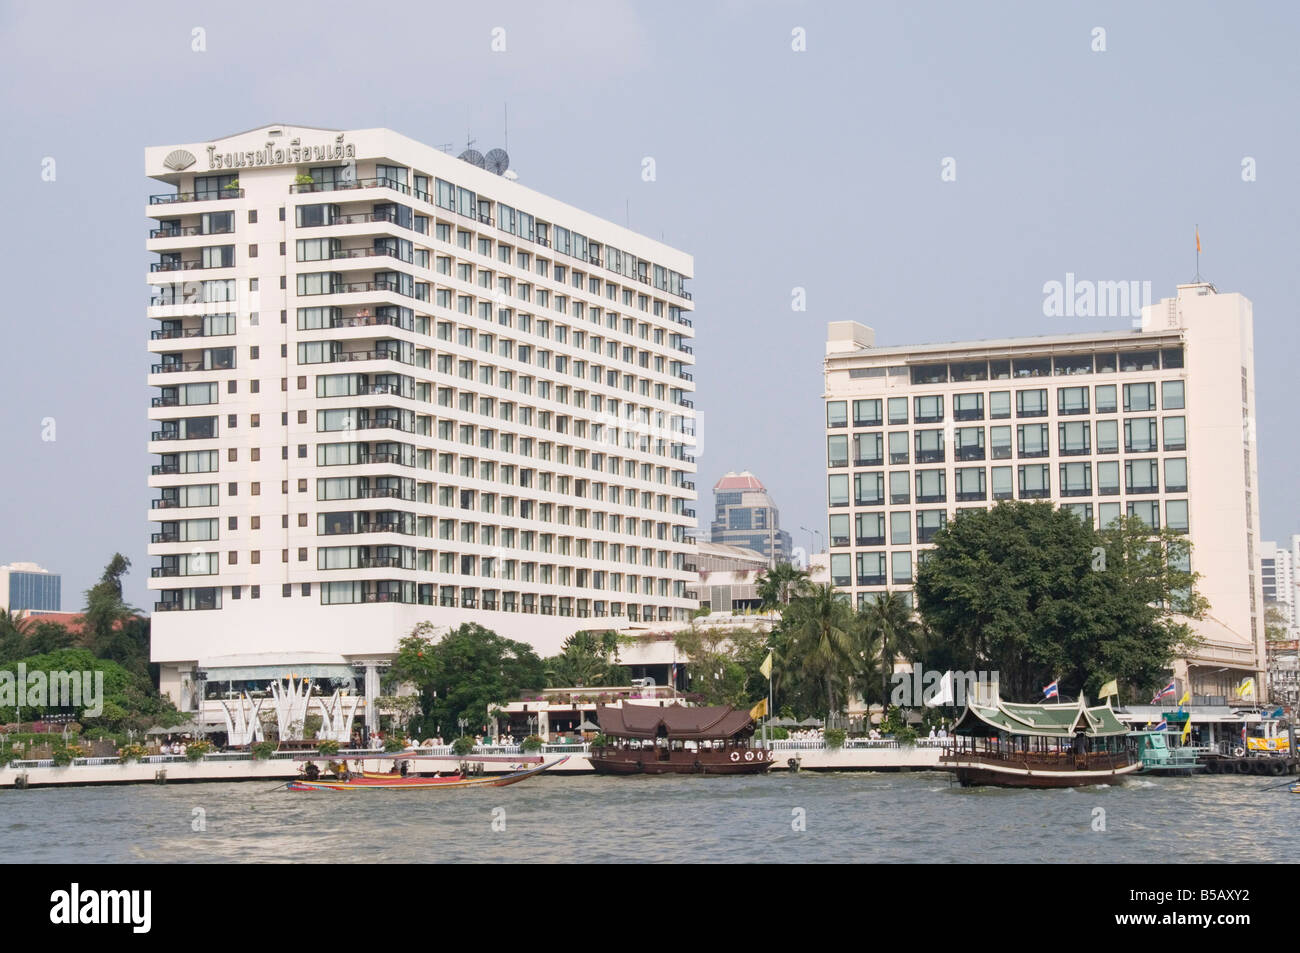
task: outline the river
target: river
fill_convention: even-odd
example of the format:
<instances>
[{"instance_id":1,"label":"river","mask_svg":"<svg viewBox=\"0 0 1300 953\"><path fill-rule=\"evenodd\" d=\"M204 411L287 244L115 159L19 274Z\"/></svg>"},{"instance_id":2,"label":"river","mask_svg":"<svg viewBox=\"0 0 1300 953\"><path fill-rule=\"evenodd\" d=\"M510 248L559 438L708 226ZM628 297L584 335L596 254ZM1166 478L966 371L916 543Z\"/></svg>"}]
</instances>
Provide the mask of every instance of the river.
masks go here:
<instances>
[{"instance_id":1,"label":"river","mask_svg":"<svg viewBox=\"0 0 1300 953\"><path fill-rule=\"evenodd\" d=\"M1256 777L1133 778L1113 787L1031 791L957 787L938 772L803 774L751 777L540 777L512 787L461 790L355 793L271 791L267 782L114 786L0 791L0 851L9 863L190 862L772 862L1279 862L1300 860L1300 796L1264 789L1278 782Z\"/></svg>"}]
</instances>

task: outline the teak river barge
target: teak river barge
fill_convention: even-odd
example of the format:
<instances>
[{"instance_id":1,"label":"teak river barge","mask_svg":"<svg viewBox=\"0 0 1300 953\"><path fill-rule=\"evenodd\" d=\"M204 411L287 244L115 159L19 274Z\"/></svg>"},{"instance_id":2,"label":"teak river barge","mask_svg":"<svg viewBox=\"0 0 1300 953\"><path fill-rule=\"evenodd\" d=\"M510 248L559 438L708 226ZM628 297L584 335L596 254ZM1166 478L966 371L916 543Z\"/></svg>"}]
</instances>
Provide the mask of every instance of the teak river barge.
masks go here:
<instances>
[{"instance_id":1,"label":"teak river barge","mask_svg":"<svg viewBox=\"0 0 1300 953\"><path fill-rule=\"evenodd\" d=\"M1087 707L1082 697L1077 703L1035 705L1007 703L995 698L990 705L969 704L954 728L954 749L940 758L940 769L954 772L961 785L1051 788L1113 783L1140 769L1141 763L1136 744L1108 706Z\"/></svg>"},{"instance_id":2,"label":"teak river barge","mask_svg":"<svg viewBox=\"0 0 1300 953\"><path fill-rule=\"evenodd\" d=\"M752 774L765 772L773 763L774 751L751 747L754 724L749 712L725 706L697 707L625 704L621 707L599 706L596 716L607 744L592 747L589 756L590 765L598 774Z\"/></svg>"}]
</instances>

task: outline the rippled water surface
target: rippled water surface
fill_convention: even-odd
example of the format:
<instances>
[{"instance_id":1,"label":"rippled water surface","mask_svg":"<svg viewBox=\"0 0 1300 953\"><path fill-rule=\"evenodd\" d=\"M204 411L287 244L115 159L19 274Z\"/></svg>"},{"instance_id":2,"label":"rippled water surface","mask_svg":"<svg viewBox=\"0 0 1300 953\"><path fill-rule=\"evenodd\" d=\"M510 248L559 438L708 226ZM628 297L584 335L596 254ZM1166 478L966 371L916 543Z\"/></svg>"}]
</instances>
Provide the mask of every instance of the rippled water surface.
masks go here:
<instances>
[{"instance_id":1,"label":"rippled water surface","mask_svg":"<svg viewBox=\"0 0 1300 953\"><path fill-rule=\"evenodd\" d=\"M293 793L269 790L268 782L0 790L0 853L10 862L578 862L587 861L853 862L970 861L1013 862L1293 862L1300 859L1300 796L1269 788L1274 779L1225 777L1131 779L1113 787L1032 791L952 787L943 773L774 774L766 777L544 777L501 789ZM793 829L801 816L807 829Z\"/></svg>"}]
</instances>

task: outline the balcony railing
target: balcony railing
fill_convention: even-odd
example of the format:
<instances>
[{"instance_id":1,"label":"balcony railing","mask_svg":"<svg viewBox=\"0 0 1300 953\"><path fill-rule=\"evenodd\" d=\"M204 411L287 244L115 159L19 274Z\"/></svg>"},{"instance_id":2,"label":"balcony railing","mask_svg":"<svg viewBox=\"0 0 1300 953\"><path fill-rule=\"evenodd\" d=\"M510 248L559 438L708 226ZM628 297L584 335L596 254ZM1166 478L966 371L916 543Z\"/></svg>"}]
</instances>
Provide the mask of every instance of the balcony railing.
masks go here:
<instances>
[{"instance_id":1,"label":"balcony railing","mask_svg":"<svg viewBox=\"0 0 1300 953\"><path fill-rule=\"evenodd\" d=\"M151 263L150 272L163 272L197 270L207 270L229 268L235 267L233 261L228 264L207 264L201 258L185 261L166 261Z\"/></svg>"},{"instance_id":2,"label":"balcony railing","mask_svg":"<svg viewBox=\"0 0 1300 953\"><path fill-rule=\"evenodd\" d=\"M209 331L202 326L194 328L184 329L156 329L150 333L151 340L168 340L201 337L228 336L234 334L234 331Z\"/></svg>"},{"instance_id":3,"label":"balcony railing","mask_svg":"<svg viewBox=\"0 0 1300 953\"><path fill-rule=\"evenodd\" d=\"M204 362L200 360L196 361L182 361L151 365L151 373L165 373L188 372L202 370L204 369ZM212 368L215 370L220 368Z\"/></svg>"},{"instance_id":4,"label":"balcony railing","mask_svg":"<svg viewBox=\"0 0 1300 953\"><path fill-rule=\"evenodd\" d=\"M332 225L360 224L385 222L399 225L395 211L381 212L358 213L334 216L330 221L307 225L302 225L298 228L326 227Z\"/></svg>"},{"instance_id":5,"label":"balcony railing","mask_svg":"<svg viewBox=\"0 0 1300 953\"><path fill-rule=\"evenodd\" d=\"M404 185L396 180L385 177L383 178L367 178L341 182L324 182L296 183L289 186L290 194L301 194L374 188L384 188L391 189L405 195L409 195L411 191L409 186Z\"/></svg>"},{"instance_id":6,"label":"balcony railing","mask_svg":"<svg viewBox=\"0 0 1300 953\"><path fill-rule=\"evenodd\" d=\"M220 190L200 193L191 192L151 195L148 200L151 205L180 203L185 202L231 199L239 199L245 196L244 190L237 188L225 188Z\"/></svg>"},{"instance_id":7,"label":"balcony railing","mask_svg":"<svg viewBox=\"0 0 1300 953\"><path fill-rule=\"evenodd\" d=\"M167 226L151 229L149 233L149 238L164 238L185 237L207 235L222 235L234 233L234 228L210 228L205 231L202 225L194 225L190 226Z\"/></svg>"},{"instance_id":8,"label":"balcony railing","mask_svg":"<svg viewBox=\"0 0 1300 953\"><path fill-rule=\"evenodd\" d=\"M172 543L181 541L179 532L159 532L151 534L151 543Z\"/></svg>"}]
</instances>

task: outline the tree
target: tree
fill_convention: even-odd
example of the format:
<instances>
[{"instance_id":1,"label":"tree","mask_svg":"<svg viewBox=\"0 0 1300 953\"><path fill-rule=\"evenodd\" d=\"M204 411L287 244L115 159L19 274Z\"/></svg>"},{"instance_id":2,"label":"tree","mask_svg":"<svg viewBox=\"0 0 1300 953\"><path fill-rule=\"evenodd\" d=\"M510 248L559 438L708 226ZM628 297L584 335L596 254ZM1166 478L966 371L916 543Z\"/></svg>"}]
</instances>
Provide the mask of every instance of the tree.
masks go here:
<instances>
[{"instance_id":1,"label":"tree","mask_svg":"<svg viewBox=\"0 0 1300 953\"><path fill-rule=\"evenodd\" d=\"M489 710L517 698L524 692L538 690L546 683L543 662L527 644L507 639L475 623L465 623L435 641L431 623L418 624L410 635L400 640L398 653L387 679L390 685L409 682L415 686L420 700L420 716L412 717L410 725L424 736L454 732L459 718L466 720L473 730L489 723Z\"/></svg>"},{"instance_id":2,"label":"tree","mask_svg":"<svg viewBox=\"0 0 1300 953\"><path fill-rule=\"evenodd\" d=\"M25 642L32 628L31 618L20 618L14 613L7 610L0 610L0 664L19 659L30 653Z\"/></svg>"},{"instance_id":3,"label":"tree","mask_svg":"<svg viewBox=\"0 0 1300 953\"><path fill-rule=\"evenodd\" d=\"M1288 639L1288 622L1286 616L1276 604L1268 604L1266 608L1265 615L1266 641L1281 641Z\"/></svg>"},{"instance_id":4,"label":"tree","mask_svg":"<svg viewBox=\"0 0 1300 953\"><path fill-rule=\"evenodd\" d=\"M619 635L611 629L599 634L588 631L580 631L566 639L559 654L543 660L548 687L578 687L625 684L629 676L626 669L616 663L621 642Z\"/></svg>"},{"instance_id":5,"label":"tree","mask_svg":"<svg viewBox=\"0 0 1300 953\"><path fill-rule=\"evenodd\" d=\"M766 634L750 628L734 630L693 623L691 627L674 634L674 642L678 651L687 657L685 668L692 693L698 695L703 704L749 707L756 698L767 697L766 681L757 670L768 650Z\"/></svg>"},{"instance_id":6,"label":"tree","mask_svg":"<svg viewBox=\"0 0 1300 953\"><path fill-rule=\"evenodd\" d=\"M830 585L813 586L809 595L794 598L783 613L782 626L787 637L780 663L783 683L789 680L815 682L821 686L828 716L840 711L839 701L846 696L852 682L867 666L867 633L849 603Z\"/></svg>"},{"instance_id":7,"label":"tree","mask_svg":"<svg viewBox=\"0 0 1300 953\"><path fill-rule=\"evenodd\" d=\"M884 708L888 708L890 697L890 678L894 670L894 662L900 655L912 661L923 654L923 630L916 620L912 609L899 591L889 591L878 595L875 601L860 608L861 621L871 639L879 644L880 656L881 703Z\"/></svg>"},{"instance_id":8,"label":"tree","mask_svg":"<svg viewBox=\"0 0 1300 953\"><path fill-rule=\"evenodd\" d=\"M1119 678L1132 688L1145 689L1164 679L1177 649L1192 642L1187 619L1201 617L1206 603L1195 591L1196 574L1180 567L1190 565L1190 543L1184 535L1152 531L1136 518L1122 520L1101 532L1048 502L1016 502L961 514L935 535L935 546L918 569L915 591L919 610L956 667L997 671L1003 697L1023 701L1041 698L1041 687L1060 677L1064 693L1094 692L1108 679Z\"/></svg>"},{"instance_id":9,"label":"tree","mask_svg":"<svg viewBox=\"0 0 1300 953\"><path fill-rule=\"evenodd\" d=\"M781 562L764 571L757 581L757 592L764 609L774 609L789 605L791 600L799 596L807 595L812 591L809 573L789 563Z\"/></svg>"},{"instance_id":10,"label":"tree","mask_svg":"<svg viewBox=\"0 0 1300 953\"><path fill-rule=\"evenodd\" d=\"M131 670L147 675L149 671L149 621L138 617L137 611L123 600L122 577L129 572L131 564L128 558L116 552L105 568L100 580L85 593L86 605L83 614L83 627L82 640L98 657L114 660Z\"/></svg>"}]
</instances>

